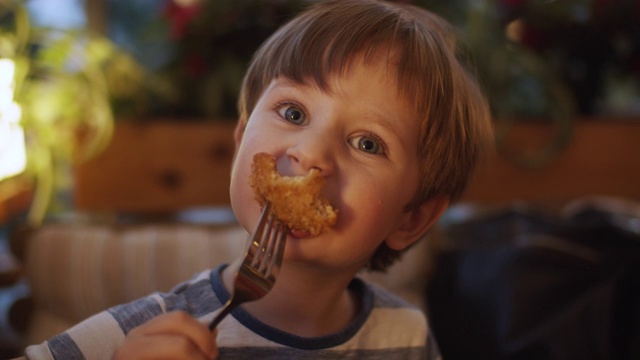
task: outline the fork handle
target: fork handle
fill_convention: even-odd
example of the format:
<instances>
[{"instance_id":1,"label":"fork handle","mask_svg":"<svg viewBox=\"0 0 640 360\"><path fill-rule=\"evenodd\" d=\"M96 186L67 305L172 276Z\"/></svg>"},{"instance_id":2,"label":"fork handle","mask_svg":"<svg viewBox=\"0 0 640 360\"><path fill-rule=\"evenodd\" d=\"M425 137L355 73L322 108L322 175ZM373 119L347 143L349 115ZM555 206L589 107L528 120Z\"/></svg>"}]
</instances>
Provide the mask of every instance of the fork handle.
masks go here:
<instances>
[{"instance_id":1,"label":"fork handle","mask_svg":"<svg viewBox=\"0 0 640 360\"><path fill-rule=\"evenodd\" d=\"M215 317L211 322L209 325L209 331L213 331L220 322L235 308L235 303L231 300L233 299L229 299L221 309L221 310Z\"/></svg>"}]
</instances>

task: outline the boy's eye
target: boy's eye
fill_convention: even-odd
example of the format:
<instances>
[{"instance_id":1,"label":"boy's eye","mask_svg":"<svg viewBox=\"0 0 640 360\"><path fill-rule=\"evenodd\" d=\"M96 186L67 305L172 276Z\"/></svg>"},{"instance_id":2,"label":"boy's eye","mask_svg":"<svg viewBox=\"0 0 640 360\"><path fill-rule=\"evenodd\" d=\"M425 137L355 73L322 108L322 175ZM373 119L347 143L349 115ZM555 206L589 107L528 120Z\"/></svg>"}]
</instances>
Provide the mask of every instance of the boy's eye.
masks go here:
<instances>
[{"instance_id":1,"label":"boy's eye","mask_svg":"<svg viewBox=\"0 0 640 360\"><path fill-rule=\"evenodd\" d=\"M278 113L286 120L290 122L299 125L303 125L306 121L306 116L304 112L298 107L294 105L286 105L278 109Z\"/></svg>"},{"instance_id":2,"label":"boy's eye","mask_svg":"<svg viewBox=\"0 0 640 360\"><path fill-rule=\"evenodd\" d=\"M373 154L384 154L384 149L380 141L376 137L369 135L365 135L363 136L358 136L351 139L350 140L351 145L362 151Z\"/></svg>"}]
</instances>

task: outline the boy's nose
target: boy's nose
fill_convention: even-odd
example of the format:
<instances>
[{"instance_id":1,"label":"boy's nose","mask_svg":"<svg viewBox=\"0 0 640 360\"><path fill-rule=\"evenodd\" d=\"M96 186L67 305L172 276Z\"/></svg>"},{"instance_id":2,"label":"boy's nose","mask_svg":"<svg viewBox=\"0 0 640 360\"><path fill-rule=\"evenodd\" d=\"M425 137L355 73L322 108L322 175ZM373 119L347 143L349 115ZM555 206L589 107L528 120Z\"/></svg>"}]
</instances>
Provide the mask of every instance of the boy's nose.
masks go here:
<instances>
[{"instance_id":1,"label":"boy's nose","mask_svg":"<svg viewBox=\"0 0 640 360\"><path fill-rule=\"evenodd\" d=\"M309 134L313 136L301 136L298 141L287 149L287 155L293 164L293 171L302 173L297 175L306 174L312 169L318 169L324 177L331 175L335 169L335 163L334 154L337 146L333 142L332 137L326 135L316 134Z\"/></svg>"}]
</instances>

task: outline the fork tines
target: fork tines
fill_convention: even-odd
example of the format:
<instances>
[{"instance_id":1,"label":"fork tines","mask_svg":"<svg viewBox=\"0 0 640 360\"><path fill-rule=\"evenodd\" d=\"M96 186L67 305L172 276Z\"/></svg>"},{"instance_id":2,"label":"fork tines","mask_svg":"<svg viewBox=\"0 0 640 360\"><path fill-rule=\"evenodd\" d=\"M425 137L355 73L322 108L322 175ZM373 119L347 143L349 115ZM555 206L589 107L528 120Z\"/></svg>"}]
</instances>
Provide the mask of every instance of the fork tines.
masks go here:
<instances>
[{"instance_id":1,"label":"fork tines","mask_svg":"<svg viewBox=\"0 0 640 360\"><path fill-rule=\"evenodd\" d=\"M267 202L262 212L268 213L267 220L260 223L256 230L252 246L257 246L251 264L252 267L267 277L271 276L274 268L275 264L281 261L282 255L284 248L282 243L286 237L287 230L285 225L280 222L273 214L270 210L271 203Z\"/></svg>"}]
</instances>

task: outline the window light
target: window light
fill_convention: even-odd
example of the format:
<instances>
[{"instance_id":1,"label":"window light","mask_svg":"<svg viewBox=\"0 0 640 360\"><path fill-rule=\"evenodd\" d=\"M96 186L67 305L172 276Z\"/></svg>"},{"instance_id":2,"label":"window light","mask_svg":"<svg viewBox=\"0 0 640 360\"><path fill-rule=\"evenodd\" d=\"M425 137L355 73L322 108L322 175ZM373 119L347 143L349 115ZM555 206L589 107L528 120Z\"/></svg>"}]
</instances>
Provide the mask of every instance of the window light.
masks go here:
<instances>
[{"instance_id":1,"label":"window light","mask_svg":"<svg viewBox=\"0 0 640 360\"><path fill-rule=\"evenodd\" d=\"M20 124L21 112L21 108L14 100L14 81L15 63L9 59L0 59L0 180L16 175L24 171L26 167L26 152L24 136L24 131Z\"/></svg>"}]
</instances>

